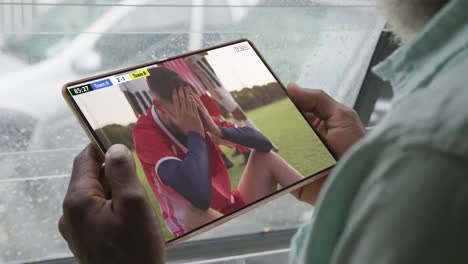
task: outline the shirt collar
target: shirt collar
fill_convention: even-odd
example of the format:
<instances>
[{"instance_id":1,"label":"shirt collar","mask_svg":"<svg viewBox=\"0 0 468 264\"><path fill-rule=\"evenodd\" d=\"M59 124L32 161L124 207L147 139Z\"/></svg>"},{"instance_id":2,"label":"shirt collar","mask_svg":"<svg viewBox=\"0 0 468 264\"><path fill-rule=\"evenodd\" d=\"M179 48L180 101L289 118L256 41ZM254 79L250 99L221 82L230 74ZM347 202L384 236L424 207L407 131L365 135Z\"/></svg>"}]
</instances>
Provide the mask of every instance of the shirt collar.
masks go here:
<instances>
[{"instance_id":1,"label":"shirt collar","mask_svg":"<svg viewBox=\"0 0 468 264\"><path fill-rule=\"evenodd\" d=\"M152 106L151 109L151 114L155 122L170 139L185 153L189 152L188 151L187 149L177 138L163 123L160 119L154 106Z\"/></svg>"},{"instance_id":2,"label":"shirt collar","mask_svg":"<svg viewBox=\"0 0 468 264\"><path fill-rule=\"evenodd\" d=\"M468 1L464 0L451 0L428 24L412 41L401 47L385 60L373 69L376 74L386 81L390 81L394 90L396 101L415 90L436 73L441 70L442 66L446 63L456 54L468 46Z\"/></svg>"}]
</instances>

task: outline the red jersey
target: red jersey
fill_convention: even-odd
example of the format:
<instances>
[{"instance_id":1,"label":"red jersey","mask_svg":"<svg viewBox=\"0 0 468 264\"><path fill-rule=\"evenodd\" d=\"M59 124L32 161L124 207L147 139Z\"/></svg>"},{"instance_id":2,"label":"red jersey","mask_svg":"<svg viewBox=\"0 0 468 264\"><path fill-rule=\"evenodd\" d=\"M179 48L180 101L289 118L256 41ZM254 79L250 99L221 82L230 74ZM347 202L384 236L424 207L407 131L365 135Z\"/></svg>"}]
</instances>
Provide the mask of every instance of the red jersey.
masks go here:
<instances>
[{"instance_id":1,"label":"red jersey","mask_svg":"<svg viewBox=\"0 0 468 264\"><path fill-rule=\"evenodd\" d=\"M199 95L200 99L210 115L218 117L218 116L222 116L223 114L222 110L219 107L215 102L212 97L207 94Z\"/></svg>"},{"instance_id":2,"label":"red jersey","mask_svg":"<svg viewBox=\"0 0 468 264\"><path fill-rule=\"evenodd\" d=\"M153 106L148 109L147 114L140 116L133 130L133 140L136 153L142 165L146 177L159 203L162 215L165 223L168 228L175 237L179 236L185 233L184 222L184 212L187 206L191 206L189 201L177 192L171 187L163 183L158 174L158 166L164 161L170 159L183 160L187 154L187 149L167 128L159 118ZM215 144L213 142L210 135L206 133L205 137L207 144L210 164L212 188L211 195L211 208L220 211L231 206L237 200L232 195L229 175ZM231 123L214 118L215 123L221 126L232 127L236 126Z\"/></svg>"}]
</instances>

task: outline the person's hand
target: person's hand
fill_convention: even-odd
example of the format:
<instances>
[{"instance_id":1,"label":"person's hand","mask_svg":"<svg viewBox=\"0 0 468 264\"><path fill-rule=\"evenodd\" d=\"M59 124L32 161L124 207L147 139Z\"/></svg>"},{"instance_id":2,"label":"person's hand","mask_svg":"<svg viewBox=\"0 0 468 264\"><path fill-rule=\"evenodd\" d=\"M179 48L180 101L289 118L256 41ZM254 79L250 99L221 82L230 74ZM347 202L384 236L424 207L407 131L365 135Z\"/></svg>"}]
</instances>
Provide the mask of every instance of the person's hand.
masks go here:
<instances>
[{"instance_id":1,"label":"person's hand","mask_svg":"<svg viewBox=\"0 0 468 264\"><path fill-rule=\"evenodd\" d=\"M287 91L292 100L304 113L306 117L313 126L322 139L326 142L337 157L341 158L348 149L361 138L365 135L365 129L356 112L352 109L337 102L324 92L320 90L303 89L296 84L289 84ZM291 193L300 200L311 204L315 204L326 178L325 177L317 180L299 189Z\"/></svg>"},{"instance_id":2,"label":"person's hand","mask_svg":"<svg viewBox=\"0 0 468 264\"><path fill-rule=\"evenodd\" d=\"M80 264L101 264L105 263L120 264L136 263L143 264L150 264L163 263L164 257L164 242L162 238L159 223L147 196L137 177L135 165L131 152L124 145L114 145L107 152L105 158L105 167L100 178L100 169L103 159L93 145L89 145L74 160L73 169L68 188L63 204L63 215L59 221L59 230Z\"/></svg>"},{"instance_id":3,"label":"person's hand","mask_svg":"<svg viewBox=\"0 0 468 264\"><path fill-rule=\"evenodd\" d=\"M294 84L289 84L287 91L292 100L304 113L306 117L313 126L320 136L331 148L337 158L341 158L348 149L361 138L365 135L365 129L356 112L352 109L336 101L327 94L321 90L304 89Z\"/></svg>"},{"instance_id":4,"label":"person's hand","mask_svg":"<svg viewBox=\"0 0 468 264\"><path fill-rule=\"evenodd\" d=\"M195 100L198 111L204 127L209 132L213 135L220 138L222 137L222 133L220 128L216 124L213 120L211 116L199 97L195 95L193 95Z\"/></svg>"},{"instance_id":5,"label":"person's hand","mask_svg":"<svg viewBox=\"0 0 468 264\"><path fill-rule=\"evenodd\" d=\"M181 88L175 89L172 94L173 103L175 107L175 111L172 115L168 115L171 120L170 122L174 124L184 135L188 135L190 131L198 133L203 137L205 136L204 129L199 113L195 99L192 95L191 88L188 86Z\"/></svg>"}]
</instances>

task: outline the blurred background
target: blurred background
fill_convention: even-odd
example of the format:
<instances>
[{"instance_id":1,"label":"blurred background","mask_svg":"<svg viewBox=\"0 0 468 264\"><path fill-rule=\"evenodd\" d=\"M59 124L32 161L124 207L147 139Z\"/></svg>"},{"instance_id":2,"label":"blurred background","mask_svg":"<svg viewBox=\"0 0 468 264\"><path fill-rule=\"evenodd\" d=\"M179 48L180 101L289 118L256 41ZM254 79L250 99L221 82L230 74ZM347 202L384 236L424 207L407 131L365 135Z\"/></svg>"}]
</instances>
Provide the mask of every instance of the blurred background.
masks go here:
<instances>
[{"instance_id":1,"label":"blurred background","mask_svg":"<svg viewBox=\"0 0 468 264\"><path fill-rule=\"evenodd\" d=\"M0 0L0 263L73 263L72 255L58 232L57 222L62 210L61 205L68 182L73 158L89 141L61 97L61 87L67 82L118 68L156 60L240 38L248 38L256 45L283 83L296 82L306 87L323 89L339 101L355 108L369 129L391 108L391 90L388 84L380 82L369 70L397 47L371 0L75 0ZM312 220L313 208L297 202L289 196L284 196L238 218L201 235L168 251L168 263L287 263L290 238L299 226Z\"/></svg>"}]
</instances>

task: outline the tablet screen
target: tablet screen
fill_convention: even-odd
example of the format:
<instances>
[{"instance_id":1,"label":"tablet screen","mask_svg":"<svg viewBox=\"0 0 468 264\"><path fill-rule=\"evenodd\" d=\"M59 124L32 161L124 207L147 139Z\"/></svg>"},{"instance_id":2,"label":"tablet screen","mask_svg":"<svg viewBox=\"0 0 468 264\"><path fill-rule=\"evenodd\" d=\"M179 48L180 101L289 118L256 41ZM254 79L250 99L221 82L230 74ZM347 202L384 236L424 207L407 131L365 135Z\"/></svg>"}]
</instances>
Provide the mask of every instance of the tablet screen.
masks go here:
<instances>
[{"instance_id":1,"label":"tablet screen","mask_svg":"<svg viewBox=\"0 0 468 264\"><path fill-rule=\"evenodd\" d=\"M166 242L172 242L190 233L264 200L285 188L291 187L335 165L336 160L287 95L284 88L256 50L248 41L243 40L171 59L117 72L111 75L88 80L66 87L70 99L99 146L105 151L113 144L124 144L132 151L137 167L138 175L150 198L160 220Z\"/></svg>"}]
</instances>

